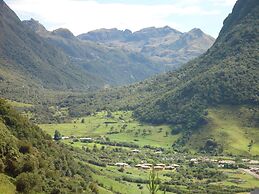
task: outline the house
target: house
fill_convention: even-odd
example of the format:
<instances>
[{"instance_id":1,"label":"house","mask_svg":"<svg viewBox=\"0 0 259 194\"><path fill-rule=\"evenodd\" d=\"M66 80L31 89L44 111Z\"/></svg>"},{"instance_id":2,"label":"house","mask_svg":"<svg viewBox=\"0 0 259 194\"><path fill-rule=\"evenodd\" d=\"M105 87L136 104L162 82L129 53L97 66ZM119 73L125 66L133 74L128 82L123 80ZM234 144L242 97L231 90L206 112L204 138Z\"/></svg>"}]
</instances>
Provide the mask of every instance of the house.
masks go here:
<instances>
[{"instance_id":1,"label":"house","mask_svg":"<svg viewBox=\"0 0 259 194\"><path fill-rule=\"evenodd\" d=\"M141 168L145 170L151 169L151 167L149 166L145 166L143 164Z\"/></svg>"},{"instance_id":2,"label":"house","mask_svg":"<svg viewBox=\"0 0 259 194\"><path fill-rule=\"evenodd\" d=\"M217 163L219 161L216 159L211 159L210 161L214 163Z\"/></svg>"},{"instance_id":3,"label":"house","mask_svg":"<svg viewBox=\"0 0 259 194\"><path fill-rule=\"evenodd\" d=\"M135 165L136 168L140 168L144 165L140 164Z\"/></svg>"},{"instance_id":4,"label":"house","mask_svg":"<svg viewBox=\"0 0 259 194\"><path fill-rule=\"evenodd\" d=\"M154 170L159 170L157 171L161 170L164 170L164 167L162 166L154 166Z\"/></svg>"},{"instance_id":5,"label":"house","mask_svg":"<svg viewBox=\"0 0 259 194\"><path fill-rule=\"evenodd\" d=\"M164 152L160 151L156 151L155 154L162 154Z\"/></svg>"},{"instance_id":6,"label":"house","mask_svg":"<svg viewBox=\"0 0 259 194\"><path fill-rule=\"evenodd\" d=\"M94 139L87 137L83 137L85 138L80 138L78 139L82 142L92 142L93 140Z\"/></svg>"},{"instance_id":7,"label":"house","mask_svg":"<svg viewBox=\"0 0 259 194\"><path fill-rule=\"evenodd\" d=\"M129 167L129 164L120 162L119 163L115 163L115 166L122 167Z\"/></svg>"},{"instance_id":8,"label":"house","mask_svg":"<svg viewBox=\"0 0 259 194\"><path fill-rule=\"evenodd\" d=\"M155 166L159 166L164 167L167 165L160 163L155 165Z\"/></svg>"},{"instance_id":9,"label":"house","mask_svg":"<svg viewBox=\"0 0 259 194\"><path fill-rule=\"evenodd\" d=\"M181 166L177 164L172 164L171 166L176 168Z\"/></svg>"},{"instance_id":10,"label":"house","mask_svg":"<svg viewBox=\"0 0 259 194\"><path fill-rule=\"evenodd\" d=\"M149 163L144 163L141 165L146 166L152 167L154 165Z\"/></svg>"},{"instance_id":11,"label":"house","mask_svg":"<svg viewBox=\"0 0 259 194\"><path fill-rule=\"evenodd\" d=\"M218 167L224 168L225 167L229 165L233 165L237 162L230 160L220 160L222 161L218 161Z\"/></svg>"},{"instance_id":12,"label":"house","mask_svg":"<svg viewBox=\"0 0 259 194\"><path fill-rule=\"evenodd\" d=\"M138 164L134 166L137 168L147 170L148 169L152 169L150 168L154 165L146 163L145 163L141 164Z\"/></svg>"},{"instance_id":13,"label":"house","mask_svg":"<svg viewBox=\"0 0 259 194\"><path fill-rule=\"evenodd\" d=\"M254 165L255 164L259 164L259 161L255 160L250 160L249 163L250 164Z\"/></svg>"},{"instance_id":14,"label":"house","mask_svg":"<svg viewBox=\"0 0 259 194\"><path fill-rule=\"evenodd\" d=\"M250 168L250 171L255 173L258 174L259 174L259 168Z\"/></svg>"},{"instance_id":15,"label":"house","mask_svg":"<svg viewBox=\"0 0 259 194\"><path fill-rule=\"evenodd\" d=\"M194 162L192 163L196 164L198 163L198 159L194 158L193 158L189 160L191 161L189 162Z\"/></svg>"},{"instance_id":16,"label":"house","mask_svg":"<svg viewBox=\"0 0 259 194\"><path fill-rule=\"evenodd\" d=\"M176 168L172 166L167 166L166 165L165 170L174 170Z\"/></svg>"},{"instance_id":17,"label":"house","mask_svg":"<svg viewBox=\"0 0 259 194\"><path fill-rule=\"evenodd\" d=\"M218 164L222 165L227 164L235 164L236 162L232 160L220 160L222 161L218 161Z\"/></svg>"},{"instance_id":18,"label":"house","mask_svg":"<svg viewBox=\"0 0 259 194\"><path fill-rule=\"evenodd\" d=\"M140 153L140 150L136 149L132 150L133 153Z\"/></svg>"}]
</instances>

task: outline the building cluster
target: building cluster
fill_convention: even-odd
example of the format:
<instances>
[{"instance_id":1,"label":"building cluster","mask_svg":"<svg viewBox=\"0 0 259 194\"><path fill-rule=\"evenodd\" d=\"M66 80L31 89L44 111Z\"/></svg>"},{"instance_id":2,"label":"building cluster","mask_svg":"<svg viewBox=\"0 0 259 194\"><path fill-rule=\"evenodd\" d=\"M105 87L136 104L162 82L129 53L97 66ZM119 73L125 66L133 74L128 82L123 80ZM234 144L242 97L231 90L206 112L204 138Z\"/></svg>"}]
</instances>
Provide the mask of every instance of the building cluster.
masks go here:
<instances>
[{"instance_id":1,"label":"building cluster","mask_svg":"<svg viewBox=\"0 0 259 194\"><path fill-rule=\"evenodd\" d=\"M177 164L168 165L161 163L157 164L145 163L141 163L134 166L136 167L136 168L144 170L151 170L153 168L158 171L163 170L173 170L180 166ZM121 167L125 168L123 167L130 167L130 165L126 163L120 162L119 163L115 163L115 166Z\"/></svg>"},{"instance_id":2,"label":"building cluster","mask_svg":"<svg viewBox=\"0 0 259 194\"><path fill-rule=\"evenodd\" d=\"M252 167L251 166L250 171L259 175L259 167Z\"/></svg>"}]
</instances>

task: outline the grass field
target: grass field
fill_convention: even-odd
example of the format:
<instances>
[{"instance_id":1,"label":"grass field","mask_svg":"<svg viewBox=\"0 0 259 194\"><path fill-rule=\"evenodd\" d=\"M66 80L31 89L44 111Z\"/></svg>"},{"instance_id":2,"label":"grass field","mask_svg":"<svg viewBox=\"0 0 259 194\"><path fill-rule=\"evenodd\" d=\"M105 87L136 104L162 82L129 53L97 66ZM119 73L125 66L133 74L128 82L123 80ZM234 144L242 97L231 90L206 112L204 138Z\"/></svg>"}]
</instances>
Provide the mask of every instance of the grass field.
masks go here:
<instances>
[{"instance_id":1,"label":"grass field","mask_svg":"<svg viewBox=\"0 0 259 194\"><path fill-rule=\"evenodd\" d=\"M215 139L219 144L223 145L224 153L228 153L240 155L259 155L259 128L249 126L249 121L247 121L245 117L241 114L241 109L245 107L219 107L215 108L209 109L208 119L210 123L204 127L197 133L193 135L189 143L189 147L197 150L204 145L207 139ZM254 143L249 153L248 146L252 139Z\"/></svg>"},{"instance_id":2,"label":"grass field","mask_svg":"<svg viewBox=\"0 0 259 194\"><path fill-rule=\"evenodd\" d=\"M111 192L111 191L115 192L119 192L123 194L138 194L136 193L145 194L149 194L149 192L146 184L141 184L130 182L125 181L121 178L127 176L127 177L136 178L144 180L148 180L149 170L139 170L135 168L126 168L124 172L120 172L118 171L118 167L110 167L110 166L105 168L99 167L92 165L91 167L95 169L98 172L94 175L94 179L100 184L104 187L101 189L105 189ZM157 172L159 177L163 182L169 180L169 178L163 176L164 172L166 171ZM161 194L164 192L160 191L156 194ZM171 192L166 192L169 193Z\"/></svg>"},{"instance_id":3,"label":"grass field","mask_svg":"<svg viewBox=\"0 0 259 194\"><path fill-rule=\"evenodd\" d=\"M108 137L111 141L122 142L129 142L134 143L140 146L149 145L160 147L164 147L169 148L181 135L171 135L171 127L166 125L155 126L153 125L142 124L132 118L132 112L116 112L112 113L112 117L107 117L107 112L101 112L94 115L82 118L78 118L69 123L57 124L43 124L39 126L52 136L54 135L54 131L57 130L64 136L89 137L97 137L104 136Z\"/></svg>"},{"instance_id":4,"label":"grass field","mask_svg":"<svg viewBox=\"0 0 259 194\"><path fill-rule=\"evenodd\" d=\"M226 174L227 174L228 178L227 180L223 182L219 182L218 184L220 185L227 186L238 186L244 188L255 188L259 186L259 180L248 174L240 170L235 170L223 169L225 170L221 170Z\"/></svg>"},{"instance_id":5,"label":"grass field","mask_svg":"<svg viewBox=\"0 0 259 194\"><path fill-rule=\"evenodd\" d=\"M132 117L132 112L126 112L121 111L112 113L100 112L87 117L77 118L68 123L58 124L43 124L39 126L52 136L57 129L64 136L89 137L96 138L104 136L112 141L121 142L130 142L141 146L148 145L170 149L172 145L181 135L171 135L171 127L166 125L157 126L153 125L143 124L139 122ZM190 149L196 150L203 145L208 138L214 138L218 142L224 146L224 153L232 152L236 154L248 154L248 145L252 138L255 142L250 153L254 155L259 154L258 149L258 134L256 134L258 129L244 125L244 120L238 117L238 111L225 107L210 109L208 114L209 124L191 137L191 139L188 145ZM89 164L95 172L92 176L98 187L99 194L121 193L122 194L149 194L146 184L128 181L124 179L125 177L135 180L148 180L149 171L140 170L133 167L125 168L124 172L120 172L118 167L106 165L105 167ZM259 185L259 181L247 174L235 169L229 170L222 170L227 176L226 180L212 183L223 187L230 186L235 186L246 189L252 189ZM141 153L138 158L131 154L131 148L123 147L118 153L113 150L116 146L111 146L105 145L104 153L110 155L112 163L119 162L137 161L144 160L148 161L152 155L154 151L147 149L141 149ZM75 142L71 145L78 148L87 147L92 151L96 144L98 151L90 153L103 157L101 149L103 145L96 143L87 143ZM161 171L159 176L163 182L171 181L169 177L163 176L166 171ZM203 180L183 178L186 180L202 184L206 179ZM188 186L180 185L182 191L188 192ZM189 169L188 162L184 162L180 164ZM172 157L171 152L167 156L165 151L162 157ZM65 143L70 144L72 140L61 140ZM220 159L233 159L227 156ZM158 194L164 193L159 191ZM180 173L172 171L176 174ZM157 160L162 159L158 157Z\"/></svg>"}]
</instances>

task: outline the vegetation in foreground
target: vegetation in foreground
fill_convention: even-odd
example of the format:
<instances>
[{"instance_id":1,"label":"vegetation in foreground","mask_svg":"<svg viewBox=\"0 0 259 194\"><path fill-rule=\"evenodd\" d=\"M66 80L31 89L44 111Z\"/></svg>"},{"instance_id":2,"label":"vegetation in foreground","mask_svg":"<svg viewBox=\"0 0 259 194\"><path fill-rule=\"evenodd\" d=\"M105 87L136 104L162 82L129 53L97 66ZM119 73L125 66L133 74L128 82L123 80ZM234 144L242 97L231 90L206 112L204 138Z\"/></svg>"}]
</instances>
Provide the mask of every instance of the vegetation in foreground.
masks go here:
<instances>
[{"instance_id":1,"label":"vegetation in foreground","mask_svg":"<svg viewBox=\"0 0 259 194\"><path fill-rule=\"evenodd\" d=\"M53 141L51 137L45 133L38 127L28 122L25 118L18 115L4 100L0 99L0 180L0 193L12 193L16 192L25 193L90 193L88 186L89 182L91 181L90 170L86 165L75 159L79 156L77 152L65 145Z\"/></svg>"}]
</instances>

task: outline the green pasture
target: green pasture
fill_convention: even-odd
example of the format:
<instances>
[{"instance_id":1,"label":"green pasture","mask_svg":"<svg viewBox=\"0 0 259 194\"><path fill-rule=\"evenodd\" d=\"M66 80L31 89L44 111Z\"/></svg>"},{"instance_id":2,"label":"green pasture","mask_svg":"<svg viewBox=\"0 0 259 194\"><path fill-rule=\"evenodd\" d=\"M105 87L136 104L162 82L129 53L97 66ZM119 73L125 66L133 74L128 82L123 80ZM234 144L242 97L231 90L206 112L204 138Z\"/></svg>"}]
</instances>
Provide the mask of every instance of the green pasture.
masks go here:
<instances>
[{"instance_id":1,"label":"green pasture","mask_svg":"<svg viewBox=\"0 0 259 194\"><path fill-rule=\"evenodd\" d=\"M75 119L69 123L55 124L44 124L38 125L45 131L52 136L53 136L56 129L64 136L86 137L90 137L94 138L103 136L108 137L110 141L123 142L129 142L134 143L140 146L149 145L160 147L165 147L169 148L181 135L171 135L171 127L167 125L161 125L157 126L148 124L143 124L139 122L132 117L132 112L124 112L120 111L112 113L112 117L107 117L107 112L101 112L91 116L79 118Z\"/></svg>"}]
</instances>

